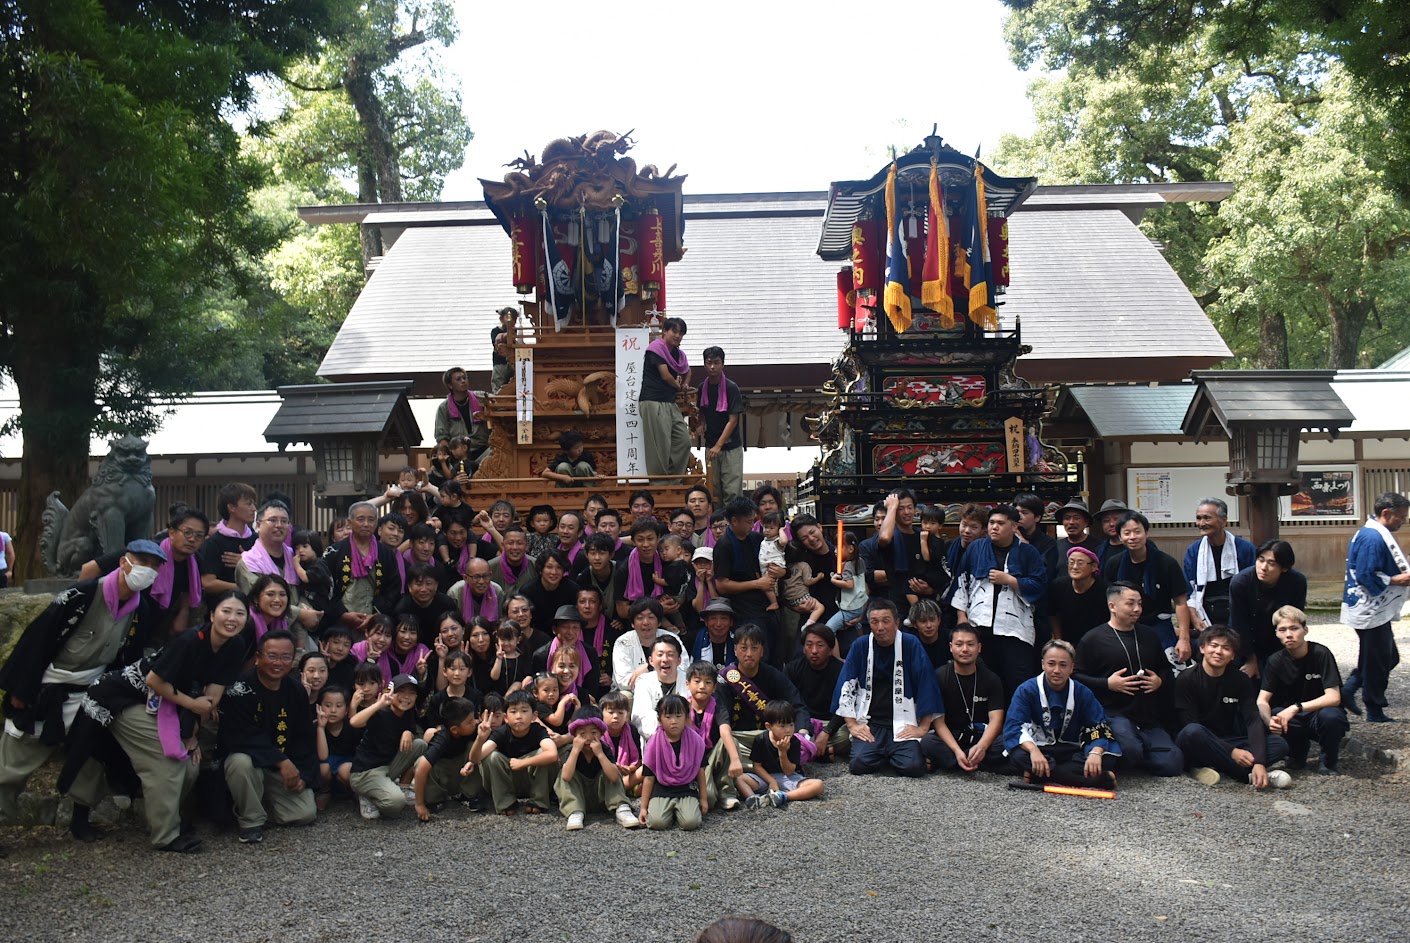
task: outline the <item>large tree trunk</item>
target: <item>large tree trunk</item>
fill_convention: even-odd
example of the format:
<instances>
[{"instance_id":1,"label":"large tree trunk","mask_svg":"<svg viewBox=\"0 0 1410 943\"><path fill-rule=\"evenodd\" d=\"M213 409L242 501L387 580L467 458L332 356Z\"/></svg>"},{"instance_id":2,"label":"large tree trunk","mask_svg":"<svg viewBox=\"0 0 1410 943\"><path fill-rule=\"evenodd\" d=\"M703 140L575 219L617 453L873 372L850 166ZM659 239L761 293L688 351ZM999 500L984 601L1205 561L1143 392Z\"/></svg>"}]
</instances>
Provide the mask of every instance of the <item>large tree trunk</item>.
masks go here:
<instances>
[{"instance_id":1,"label":"large tree trunk","mask_svg":"<svg viewBox=\"0 0 1410 943\"><path fill-rule=\"evenodd\" d=\"M20 401L23 454L18 502L18 525L15 536L17 580L47 575L41 562L39 543L45 499L56 490L70 507L89 483L90 434L99 411L95 403L94 380L100 368L97 349L84 345L81 319L74 316L59 301L42 317L25 317L14 322L12 373Z\"/></svg>"},{"instance_id":2,"label":"large tree trunk","mask_svg":"<svg viewBox=\"0 0 1410 943\"><path fill-rule=\"evenodd\" d=\"M398 152L393 140L384 107L373 84L376 65L356 56L349 61L342 83L350 97L364 135L370 162L375 169L377 180L378 202L402 202L402 196Z\"/></svg>"},{"instance_id":3,"label":"large tree trunk","mask_svg":"<svg viewBox=\"0 0 1410 943\"><path fill-rule=\"evenodd\" d=\"M1352 369L1358 366L1360 337L1372 311L1371 303L1363 299L1342 305L1324 291L1330 327L1327 366L1331 369Z\"/></svg>"},{"instance_id":4,"label":"large tree trunk","mask_svg":"<svg viewBox=\"0 0 1410 943\"><path fill-rule=\"evenodd\" d=\"M1259 369L1288 369L1290 364L1286 322L1283 313L1279 311L1260 312L1259 329L1260 346L1255 362Z\"/></svg>"}]
</instances>

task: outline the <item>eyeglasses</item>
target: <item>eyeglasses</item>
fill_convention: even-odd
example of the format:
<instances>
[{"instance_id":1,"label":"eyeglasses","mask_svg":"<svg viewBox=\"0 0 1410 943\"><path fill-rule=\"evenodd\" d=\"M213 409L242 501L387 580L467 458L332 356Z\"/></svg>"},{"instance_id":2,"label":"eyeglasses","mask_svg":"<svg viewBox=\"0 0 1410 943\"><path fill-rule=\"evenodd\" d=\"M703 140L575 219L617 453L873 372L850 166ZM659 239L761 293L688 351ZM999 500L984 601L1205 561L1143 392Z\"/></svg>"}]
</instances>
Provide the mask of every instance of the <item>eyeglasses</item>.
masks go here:
<instances>
[{"instance_id":1,"label":"eyeglasses","mask_svg":"<svg viewBox=\"0 0 1410 943\"><path fill-rule=\"evenodd\" d=\"M200 530L187 529L181 528L176 532L191 542L202 542L206 539L207 535L206 531Z\"/></svg>"},{"instance_id":2,"label":"eyeglasses","mask_svg":"<svg viewBox=\"0 0 1410 943\"><path fill-rule=\"evenodd\" d=\"M278 654L262 653L261 656L265 661L277 663L292 663L294 659L293 654Z\"/></svg>"},{"instance_id":3,"label":"eyeglasses","mask_svg":"<svg viewBox=\"0 0 1410 943\"><path fill-rule=\"evenodd\" d=\"M288 527L291 521L287 518L265 518L263 523L277 527Z\"/></svg>"}]
</instances>

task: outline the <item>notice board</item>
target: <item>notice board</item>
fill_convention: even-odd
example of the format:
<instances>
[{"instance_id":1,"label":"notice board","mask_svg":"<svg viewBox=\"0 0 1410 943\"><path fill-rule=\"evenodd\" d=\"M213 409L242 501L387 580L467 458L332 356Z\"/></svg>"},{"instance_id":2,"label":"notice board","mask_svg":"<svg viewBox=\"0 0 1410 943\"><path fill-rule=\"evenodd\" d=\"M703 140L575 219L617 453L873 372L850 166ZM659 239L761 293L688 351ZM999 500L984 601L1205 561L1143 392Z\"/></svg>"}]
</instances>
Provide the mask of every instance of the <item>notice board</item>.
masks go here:
<instances>
[{"instance_id":1,"label":"notice board","mask_svg":"<svg viewBox=\"0 0 1410 943\"><path fill-rule=\"evenodd\" d=\"M1205 497L1221 497L1229 506L1229 521L1236 523L1239 519L1238 501L1226 493L1226 468L1221 466L1173 467L1134 467L1126 471L1126 501L1129 507L1142 513L1153 523L1194 523L1198 502Z\"/></svg>"}]
</instances>

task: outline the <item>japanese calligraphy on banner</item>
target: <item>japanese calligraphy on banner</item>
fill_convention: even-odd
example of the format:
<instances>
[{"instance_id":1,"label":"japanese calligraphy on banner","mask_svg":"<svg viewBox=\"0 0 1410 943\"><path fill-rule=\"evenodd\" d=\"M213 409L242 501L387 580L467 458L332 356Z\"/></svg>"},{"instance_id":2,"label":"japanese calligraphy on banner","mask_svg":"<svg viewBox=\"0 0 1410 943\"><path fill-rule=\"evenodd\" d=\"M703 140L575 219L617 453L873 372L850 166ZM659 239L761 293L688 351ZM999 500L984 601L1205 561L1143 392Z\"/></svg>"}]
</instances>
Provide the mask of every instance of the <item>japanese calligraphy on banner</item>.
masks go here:
<instances>
[{"instance_id":1,"label":"japanese calligraphy on banner","mask_svg":"<svg viewBox=\"0 0 1410 943\"><path fill-rule=\"evenodd\" d=\"M533 440L534 401L533 396L533 351L531 347L515 346L515 360L517 443L523 445L532 444Z\"/></svg>"},{"instance_id":2,"label":"japanese calligraphy on banner","mask_svg":"<svg viewBox=\"0 0 1410 943\"><path fill-rule=\"evenodd\" d=\"M625 478L646 476L646 471L643 429L638 405L646 349L650 339L650 330L647 326L616 329L616 356L615 360L617 408L616 417L617 467L619 477Z\"/></svg>"}]
</instances>

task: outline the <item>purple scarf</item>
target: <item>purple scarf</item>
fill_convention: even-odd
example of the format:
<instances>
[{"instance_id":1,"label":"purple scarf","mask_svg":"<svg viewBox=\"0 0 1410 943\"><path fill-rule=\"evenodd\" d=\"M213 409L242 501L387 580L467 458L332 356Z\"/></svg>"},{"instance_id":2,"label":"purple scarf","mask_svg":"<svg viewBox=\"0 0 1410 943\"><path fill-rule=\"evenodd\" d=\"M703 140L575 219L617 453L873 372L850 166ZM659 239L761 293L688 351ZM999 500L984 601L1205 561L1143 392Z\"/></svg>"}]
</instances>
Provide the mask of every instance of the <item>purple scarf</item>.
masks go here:
<instances>
[{"instance_id":1,"label":"purple scarf","mask_svg":"<svg viewBox=\"0 0 1410 943\"><path fill-rule=\"evenodd\" d=\"M564 551L568 557L571 563L576 563L579 555L581 554L583 546L582 540L580 539L569 548L562 548L561 544L559 549Z\"/></svg>"},{"instance_id":2,"label":"purple scarf","mask_svg":"<svg viewBox=\"0 0 1410 943\"><path fill-rule=\"evenodd\" d=\"M517 583L523 576L528 563L527 557L520 562L518 574L511 571L506 557L502 553L500 556L500 566L503 577L507 586Z\"/></svg>"},{"instance_id":3,"label":"purple scarf","mask_svg":"<svg viewBox=\"0 0 1410 943\"><path fill-rule=\"evenodd\" d=\"M465 421L467 426L473 422L473 414L481 411L481 405L474 393L467 390L467 404L471 417L462 417L460 410L453 397L453 393L448 393L446 401L450 418Z\"/></svg>"},{"instance_id":4,"label":"purple scarf","mask_svg":"<svg viewBox=\"0 0 1410 943\"><path fill-rule=\"evenodd\" d=\"M394 650L394 644L389 646L378 659L377 664L382 673L384 682L391 683L394 677L401 674L410 674L414 676L416 666L424 656L429 655L430 649L419 641L405 657L398 657Z\"/></svg>"},{"instance_id":5,"label":"purple scarf","mask_svg":"<svg viewBox=\"0 0 1410 943\"><path fill-rule=\"evenodd\" d=\"M165 538L160 544L167 558L158 568L158 574L148 595L164 610L169 609L172 602L175 579L175 565L170 538ZM185 560L188 572L188 606L197 606L202 597L201 578L197 561L194 555Z\"/></svg>"},{"instance_id":6,"label":"purple scarf","mask_svg":"<svg viewBox=\"0 0 1410 943\"><path fill-rule=\"evenodd\" d=\"M641 756L632 734L632 727L627 723L620 734L621 740L615 744L609 730L604 732L603 739L607 746L607 751L617 765L621 766L625 765L630 766L641 762Z\"/></svg>"},{"instance_id":7,"label":"purple scarf","mask_svg":"<svg viewBox=\"0 0 1410 943\"><path fill-rule=\"evenodd\" d=\"M584 682L593 666L591 657L580 639L576 644L579 661L579 673L573 685L567 693L576 693L580 685ZM555 637L549 647L548 663L551 674L554 656L559 647L559 640Z\"/></svg>"},{"instance_id":8,"label":"purple scarf","mask_svg":"<svg viewBox=\"0 0 1410 943\"><path fill-rule=\"evenodd\" d=\"M634 601L647 595L643 581L640 564L640 557L638 549L633 549L627 557L627 579L625 591L626 598L630 601ZM656 576L662 575L662 566L660 556L658 552L653 558L653 571ZM649 596L654 597L661 595L662 587L653 581Z\"/></svg>"},{"instance_id":9,"label":"purple scarf","mask_svg":"<svg viewBox=\"0 0 1410 943\"><path fill-rule=\"evenodd\" d=\"M672 372L677 375L688 375L690 369L687 356L683 348L678 348L673 352L663 338L659 338L648 345L647 351L657 355L666 362Z\"/></svg>"},{"instance_id":10,"label":"purple scarf","mask_svg":"<svg viewBox=\"0 0 1410 943\"><path fill-rule=\"evenodd\" d=\"M600 614L598 622L593 637L595 651L596 650L603 653L604 657L604 662L606 661L607 649L606 628L607 622L605 614Z\"/></svg>"},{"instance_id":11,"label":"purple scarf","mask_svg":"<svg viewBox=\"0 0 1410 943\"><path fill-rule=\"evenodd\" d=\"M255 627L255 638L257 642L270 631L280 631L287 630L288 626L287 615L281 616L271 619L265 616L253 607L250 611L249 616Z\"/></svg>"},{"instance_id":12,"label":"purple scarf","mask_svg":"<svg viewBox=\"0 0 1410 943\"><path fill-rule=\"evenodd\" d=\"M221 534L239 540L243 540L248 538L252 532L250 527L247 524L240 533L229 527L225 521L220 521L216 527L216 531Z\"/></svg>"},{"instance_id":13,"label":"purple scarf","mask_svg":"<svg viewBox=\"0 0 1410 943\"><path fill-rule=\"evenodd\" d=\"M477 607L474 604L474 598L467 581L464 585L462 597L462 616L467 626L471 620L477 616L488 619L493 623L497 623L499 619L499 602L495 586L492 582ZM489 611L488 616L486 612L487 607Z\"/></svg>"},{"instance_id":14,"label":"purple scarf","mask_svg":"<svg viewBox=\"0 0 1410 943\"><path fill-rule=\"evenodd\" d=\"M299 586L299 582L291 553L284 547L282 572L276 566L270 554L260 541L256 541L249 550L243 552L242 559L250 573L260 575L281 575L291 588Z\"/></svg>"},{"instance_id":15,"label":"purple scarf","mask_svg":"<svg viewBox=\"0 0 1410 943\"><path fill-rule=\"evenodd\" d=\"M172 702L162 697L157 714L157 723L159 738L164 753L167 758L175 760L187 760L190 755L183 742L180 731L179 708Z\"/></svg>"},{"instance_id":16,"label":"purple scarf","mask_svg":"<svg viewBox=\"0 0 1410 943\"><path fill-rule=\"evenodd\" d=\"M122 573L120 567L103 578L101 585L104 600L114 620L120 620L135 611L140 601L141 593L133 592L125 602L120 600L118 581L121 577Z\"/></svg>"},{"instance_id":17,"label":"purple scarf","mask_svg":"<svg viewBox=\"0 0 1410 943\"><path fill-rule=\"evenodd\" d=\"M668 786L686 786L695 781L700 773L705 750L705 743L699 732L691 725L687 724L679 741L680 749L678 757L663 727L659 727L646 746L643 761L651 770L656 780Z\"/></svg>"},{"instance_id":18,"label":"purple scarf","mask_svg":"<svg viewBox=\"0 0 1410 943\"><path fill-rule=\"evenodd\" d=\"M348 551L352 578L359 579L366 578L373 575L378 558L378 550L379 542L374 534L367 555L362 555L352 537L348 538L349 546Z\"/></svg>"},{"instance_id":19,"label":"purple scarf","mask_svg":"<svg viewBox=\"0 0 1410 943\"><path fill-rule=\"evenodd\" d=\"M472 558L470 552L470 546L469 541L461 548L460 553L454 565L456 573L463 578L468 568L468 563Z\"/></svg>"},{"instance_id":20,"label":"purple scarf","mask_svg":"<svg viewBox=\"0 0 1410 943\"><path fill-rule=\"evenodd\" d=\"M696 728L704 741L704 745L707 750L711 748L711 729L716 710L716 699L712 696L701 714L698 725L696 721L696 713L693 700L690 705L692 726Z\"/></svg>"},{"instance_id":21,"label":"purple scarf","mask_svg":"<svg viewBox=\"0 0 1410 943\"><path fill-rule=\"evenodd\" d=\"M717 383L714 410L720 413L726 413L728 409L726 378L722 371ZM700 390L699 405L709 409L707 394L710 381L708 377L702 384Z\"/></svg>"}]
</instances>

